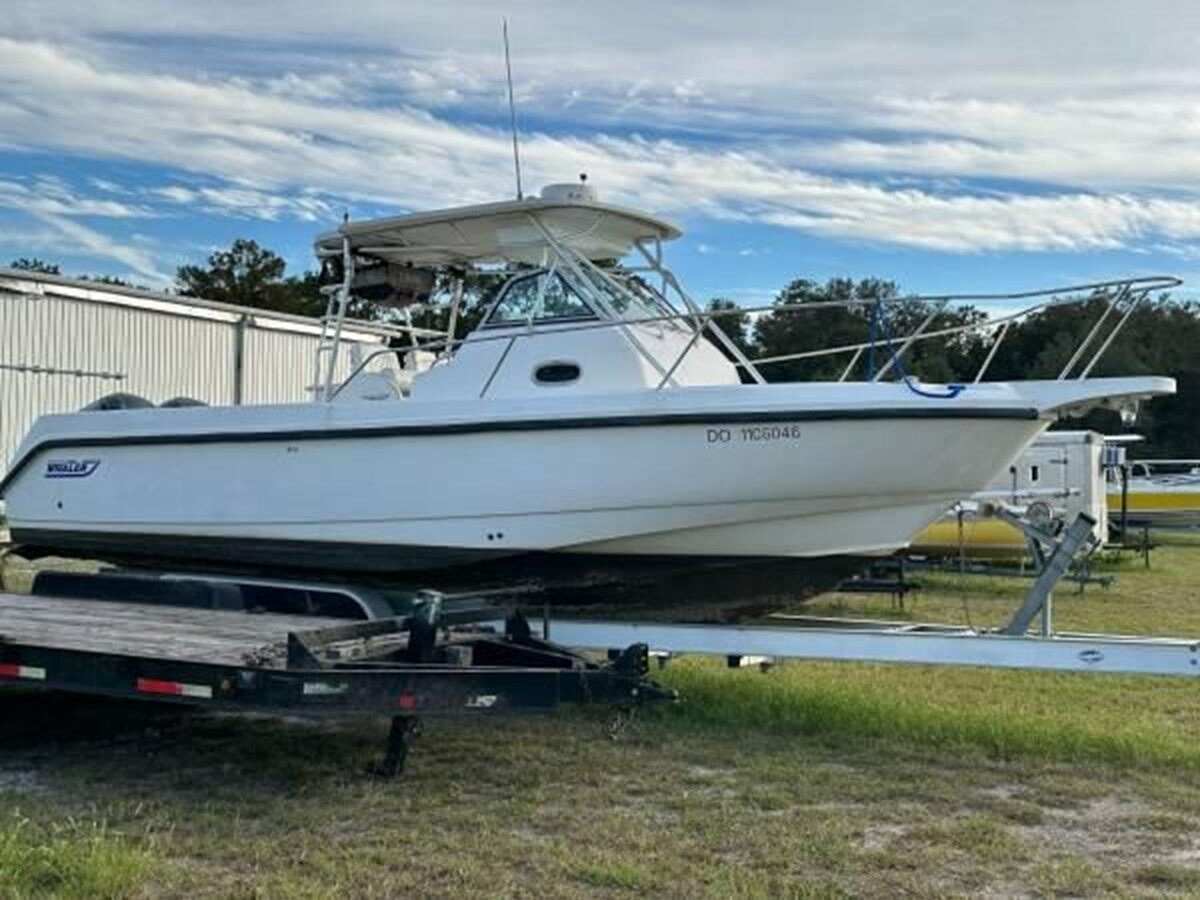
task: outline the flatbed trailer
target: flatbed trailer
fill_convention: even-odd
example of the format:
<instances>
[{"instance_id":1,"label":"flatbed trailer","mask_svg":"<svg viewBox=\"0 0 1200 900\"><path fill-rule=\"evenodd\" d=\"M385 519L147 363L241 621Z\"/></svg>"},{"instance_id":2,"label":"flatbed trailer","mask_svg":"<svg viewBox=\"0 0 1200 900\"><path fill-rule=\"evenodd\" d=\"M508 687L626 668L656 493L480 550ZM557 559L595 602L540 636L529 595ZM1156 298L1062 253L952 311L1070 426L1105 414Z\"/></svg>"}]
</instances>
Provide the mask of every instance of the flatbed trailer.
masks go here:
<instances>
[{"instance_id":1,"label":"flatbed trailer","mask_svg":"<svg viewBox=\"0 0 1200 900\"><path fill-rule=\"evenodd\" d=\"M98 599L0 593L0 685L26 685L80 694L167 702L235 712L270 712L329 718L391 717L392 726L379 774L390 777L402 769L417 718L454 715L484 718L506 714L548 712L563 704L584 703L626 708L675 696L647 678L648 657L645 645L631 646L615 660L599 664L573 651L535 637L522 614L513 611L499 629L466 621L480 617L478 609L440 615L443 597L431 594L418 599L408 615L371 619L341 619Z\"/></svg>"}]
</instances>

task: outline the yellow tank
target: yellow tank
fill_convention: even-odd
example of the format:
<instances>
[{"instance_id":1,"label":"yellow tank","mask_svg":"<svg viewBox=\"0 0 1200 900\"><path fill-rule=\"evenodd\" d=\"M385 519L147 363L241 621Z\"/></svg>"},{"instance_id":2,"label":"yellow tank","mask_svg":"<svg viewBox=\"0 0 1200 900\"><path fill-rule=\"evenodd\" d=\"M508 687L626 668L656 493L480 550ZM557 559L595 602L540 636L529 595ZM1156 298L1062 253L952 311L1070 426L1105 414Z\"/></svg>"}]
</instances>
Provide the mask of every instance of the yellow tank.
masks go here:
<instances>
[{"instance_id":1,"label":"yellow tank","mask_svg":"<svg viewBox=\"0 0 1200 900\"><path fill-rule=\"evenodd\" d=\"M1026 542L1020 531L1001 519L979 517L975 512L964 512L960 526L957 516L939 519L921 532L910 545L910 552L916 555L943 557L956 557L962 555L971 558L1019 558L1026 553Z\"/></svg>"}]
</instances>

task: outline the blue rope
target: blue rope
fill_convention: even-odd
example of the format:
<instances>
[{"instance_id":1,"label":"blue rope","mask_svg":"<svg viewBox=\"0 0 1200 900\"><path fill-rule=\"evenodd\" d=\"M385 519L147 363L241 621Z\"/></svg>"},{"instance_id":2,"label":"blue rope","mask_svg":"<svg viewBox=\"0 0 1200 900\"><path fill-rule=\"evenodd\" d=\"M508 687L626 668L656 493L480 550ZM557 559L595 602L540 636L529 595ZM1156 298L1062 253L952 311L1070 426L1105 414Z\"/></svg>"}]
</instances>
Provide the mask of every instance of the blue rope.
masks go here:
<instances>
[{"instance_id":1,"label":"blue rope","mask_svg":"<svg viewBox=\"0 0 1200 900\"><path fill-rule=\"evenodd\" d=\"M884 339L891 361L900 379L910 391L919 396L934 399L954 399L966 389L966 384L957 383L946 385L945 392L928 391L924 389L911 378L904 369L899 355L894 347L888 327L882 316L882 298L876 300L872 308L868 365L868 380L874 379L874 355L877 329L882 329Z\"/></svg>"}]
</instances>

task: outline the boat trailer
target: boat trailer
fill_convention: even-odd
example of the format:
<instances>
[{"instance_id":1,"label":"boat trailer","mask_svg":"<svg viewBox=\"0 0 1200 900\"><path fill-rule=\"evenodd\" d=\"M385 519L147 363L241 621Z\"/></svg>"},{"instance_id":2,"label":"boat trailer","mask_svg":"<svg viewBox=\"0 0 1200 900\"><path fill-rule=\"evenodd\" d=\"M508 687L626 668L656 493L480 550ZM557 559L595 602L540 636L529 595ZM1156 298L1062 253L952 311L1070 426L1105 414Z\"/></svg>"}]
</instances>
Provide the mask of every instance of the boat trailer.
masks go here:
<instances>
[{"instance_id":1,"label":"boat trailer","mask_svg":"<svg viewBox=\"0 0 1200 900\"><path fill-rule=\"evenodd\" d=\"M662 661L674 654L696 653L725 656L732 666L747 660L760 663L789 658L934 665L977 666L1100 673L1200 676L1200 639L1062 632L1053 628L1053 593L1076 557L1093 551L1095 520L1083 512L1058 533L999 511L1026 534L1037 564L1037 574L1019 607L1003 627L987 629L958 625L776 614L756 624L720 626L599 621L555 620L544 634L573 647L613 649L635 641L645 645Z\"/></svg>"},{"instance_id":2,"label":"boat trailer","mask_svg":"<svg viewBox=\"0 0 1200 900\"><path fill-rule=\"evenodd\" d=\"M154 573L38 573L30 595L0 593L0 684L33 686L80 694L161 701L235 712L272 712L323 718L390 717L391 725L385 756L373 772L389 778L402 770L418 718L429 716L489 717L550 711L564 704L606 705L623 714L639 705L672 701L677 694L649 679L650 659L690 653L724 656L731 664L792 658L1200 677L1200 640L1053 631L1053 588L1092 538L1092 520L1083 514L1058 534L1043 533L1040 572L1007 626L992 630L956 625L778 615L747 625L681 624L553 618L546 607L528 619L521 609L533 599L515 590L448 595L432 591L388 591L329 583ZM607 663L582 653L584 649L607 652Z\"/></svg>"},{"instance_id":3,"label":"boat trailer","mask_svg":"<svg viewBox=\"0 0 1200 900\"><path fill-rule=\"evenodd\" d=\"M402 771L416 723L421 717L456 716L491 718L502 715L547 712L567 703L612 706L620 716L638 705L675 699L675 693L649 680L648 648L636 643L608 661L598 663L573 650L538 638L521 612L512 610L498 626L480 624L480 618L495 619L496 608L464 596L449 604L441 594L419 592L406 614L370 619L342 619L217 607L211 604L171 601L227 596L227 592L198 589L160 592L155 602L113 598L131 588L118 576L69 576L75 596L47 596L45 592L64 593L62 579L41 578L31 595L0 593L0 685L35 687L80 694L166 702L233 712L281 713L318 718L391 717L391 728L383 761L372 771L387 778Z\"/></svg>"}]
</instances>

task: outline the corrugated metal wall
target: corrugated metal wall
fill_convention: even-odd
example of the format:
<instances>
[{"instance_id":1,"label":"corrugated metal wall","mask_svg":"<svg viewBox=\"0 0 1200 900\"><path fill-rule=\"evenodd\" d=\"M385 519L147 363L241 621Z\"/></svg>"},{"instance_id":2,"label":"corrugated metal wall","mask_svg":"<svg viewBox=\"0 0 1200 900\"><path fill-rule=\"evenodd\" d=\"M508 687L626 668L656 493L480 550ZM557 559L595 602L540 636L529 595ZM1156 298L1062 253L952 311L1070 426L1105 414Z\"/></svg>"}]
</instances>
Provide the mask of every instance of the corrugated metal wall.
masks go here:
<instances>
[{"instance_id":1,"label":"corrugated metal wall","mask_svg":"<svg viewBox=\"0 0 1200 900\"><path fill-rule=\"evenodd\" d=\"M250 327L245 331L245 367L242 402L249 404L308 400L312 396L305 390L313 384L315 352L320 338L314 336L261 329ZM342 376L348 375L348 354L344 353L340 356L338 368Z\"/></svg>"},{"instance_id":2,"label":"corrugated metal wall","mask_svg":"<svg viewBox=\"0 0 1200 900\"><path fill-rule=\"evenodd\" d=\"M235 403L235 362L239 328L244 328L242 403L300 402L308 399L318 338L293 321L277 320L259 310L247 311L245 325L239 325L239 315L206 307L189 308L186 297L132 305L129 297L90 287L87 300L31 276L21 289L0 285L0 476L27 430L40 414L77 410L102 396L117 392L134 393L158 403L182 395L221 405ZM342 353L339 366L341 378L350 372L350 353Z\"/></svg>"}]
</instances>

